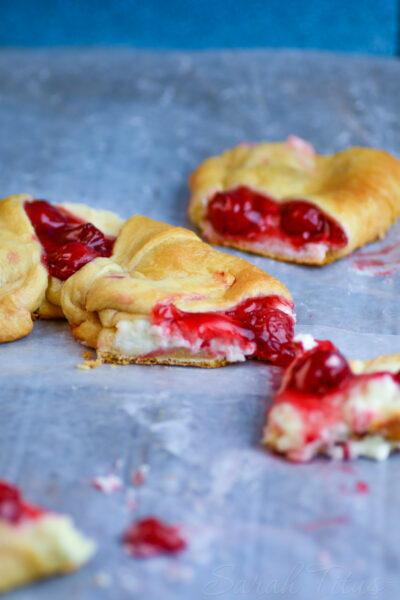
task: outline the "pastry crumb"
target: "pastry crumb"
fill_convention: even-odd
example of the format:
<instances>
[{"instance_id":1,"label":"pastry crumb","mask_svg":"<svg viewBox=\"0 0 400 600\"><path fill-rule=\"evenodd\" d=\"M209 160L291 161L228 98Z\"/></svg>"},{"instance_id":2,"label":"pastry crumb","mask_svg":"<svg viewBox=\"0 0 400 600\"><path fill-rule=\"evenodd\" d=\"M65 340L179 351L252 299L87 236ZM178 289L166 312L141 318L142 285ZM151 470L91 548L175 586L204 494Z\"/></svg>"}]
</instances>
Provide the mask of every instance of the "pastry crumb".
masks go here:
<instances>
[{"instance_id":1,"label":"pastry crumb","mask_svg":"<svg viewBox=\"0 0 400 600\"><path fill-rule=\"evenodd\" d=\"M77 365L77 368L81 370L88 370L96 368L102 364L102 360L101 359L98 359L94 360L85 360L84 363L80 364Z\"/></svg>"},{"instance_id":2,"label":"pastry crumb","mask_svg":"<svg viewBox=\"0 0 400 600\"><path fill-rule=\"evenodd\" d=\"M123 483L120 477L112 473L105 476L98 476L90 480L91 485L96 489L106 494L110 494L123 488Z\"/></svg>"},{"instance_id":3,"label":"pastry crumb","mask_svg":"<svg viewBox=\"0 0 400 600\"><path fill-rule=\"evenodd\" d=\"M93 359L92 358L92 355L90 351L84 351L82 354L82 358L89 360Z\"/></svg>"},{"instance_id":4,"label":"pastry crumb","mask_svg":"<svg viewBox=\"0 0 400 600\"><path fill-rule=\"evenodd\" d=\"M111 578L110 574L109 574L105 572L99 572L94 576L93 580L93 584L97 587L106 588L104 587L109 587L112 582L112 578Z\"/></svg>"}]
</instances>

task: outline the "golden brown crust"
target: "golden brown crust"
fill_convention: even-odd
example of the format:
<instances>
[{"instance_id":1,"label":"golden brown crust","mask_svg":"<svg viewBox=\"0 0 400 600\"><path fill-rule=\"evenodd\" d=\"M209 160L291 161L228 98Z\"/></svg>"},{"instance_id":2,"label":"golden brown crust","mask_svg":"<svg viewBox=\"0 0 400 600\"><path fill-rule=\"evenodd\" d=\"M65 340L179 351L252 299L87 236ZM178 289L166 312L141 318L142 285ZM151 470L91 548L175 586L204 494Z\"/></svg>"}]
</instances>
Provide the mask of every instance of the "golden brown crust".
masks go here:
<instances>
[{"instance_id":1,"label":"golden brown crust","mask_svg":"<svg viewBox=\"0 0 400 600\"><path fill-rule=\"evenodd\" d=\"M397 373L400 369L400 354L394 354L392 355L386 355L366 360L354 359L349 360L350 367L355 374L383 372Z\"/></svg>"},{"instance_id":2,"label":"golden brown crust","mask_svg":"<svg viewBox=\"0 0 400 600\"><path fill-rule=\"evenodd\" d=\"M115 244L111 259L99 258L84 267L64 284L61 297L63 311L71 325L74 336L84 343L97 349L100 359L116 362L130 362L218 366L224 362L220 357L195 355L189 351L171 348L156 357L152 351L137 353L135 349L130 352L124 351L119 339L121 324L135 330L142 328L148 336L154 307L159 301L172 300L177 308L186 312L214 312L229 309L247 298L276 295L291 303L291 294L281 282L244 260L218 251L203 242L191 231L151 220L143 216L134 216L125 223Z\"/></svg>"},{"instance_id":3,"label":"golden brown crust","mask_svg":"<svg viewBox=\"0 0 400 600\"><path fill-rule=\"evenodd\" d=\"M24 209L24 202L35 200L31 195L21 194L0 200L0 343L13 341L29 334L32 329L32 316L43 318L63 318L60 306L60 295L62 282L55 278L48 276L47 270L41 261L42 249ZM84 219L91 219L92 223L107 234L117 234L123 222L119 217L108 211L92 209L83 205L68 204L64 206L71 212Z\"/></svg>"},{"instance_id":4,"label":"golden brown crust","mask_svg":"<svg viewBox=\"0 0 400 600\"><path fill-rule=\"evenodd\" d=\"M159 356L147 357L139 357L135 358L126 356L127 357L122 356L117 352L100 352L99 355L100 360L105 363L111 363L123 365L133 364L150 365L154 365L159 364L175 366L187 366L205 368L216 368L227 365L227 362L225 358L205 357L200 357L192 355L188 352L184 353L177 351L175 353L165 354Z\"/></svg>"},{"instance_id":5,"label":"golden brown crust","mask_svg":"<svg viewBox=\"0 0 400 600\"><path fill-rule=\"evenodd\" d=\"M330 156L308 153L304 158L291 143L263 143L254 146L243 144L205 161L194 171L189 180L191 195L189 207L189 216L210 241L278 259L293 262L322 265L347 255L356 249L384 235L400 214L400 161L383 150L355 147ZM207 204L215 192L228 190L239 186L245 186L270 196L280 203L293 199L302 199L313 203L342 226L349 240L345 247L325 252L310 252L304 256L286 253L284 249L271 249L267 242L258 243L225 239L215 232L206 218Z\"/></svg>"},{"instance_id":6,"label":"golden brown crust","mask_svg":"<svg viewBox=\"0 0 400 600\"><path fill-rule=\"evenodd\" d=\"M95 547L93 543L82 535L73 525L72 521L66 516L49 514L40 518L16 525L10 524L0 519L0 594L19 586L24 585L39 579L76 570L89 560L94 553Z\"/></svg>"},{"instance_id":7,"label":"golden brown crust","mask_svg":"<svg viewBox=\"0 0 400 600\"><path fill-rule=\"evenodd\" d=\"M40 305L44 301L48 280L47 269L41 264L41 246L36 240L33 229L23 207L23 202L32 198L27 195L20 195L10 197L0 201L0 267L1 271L0 290L0 342L8 342L25 336L30 333L32 326L31 313L37 311Z\"/></svg>"}]
</instances>

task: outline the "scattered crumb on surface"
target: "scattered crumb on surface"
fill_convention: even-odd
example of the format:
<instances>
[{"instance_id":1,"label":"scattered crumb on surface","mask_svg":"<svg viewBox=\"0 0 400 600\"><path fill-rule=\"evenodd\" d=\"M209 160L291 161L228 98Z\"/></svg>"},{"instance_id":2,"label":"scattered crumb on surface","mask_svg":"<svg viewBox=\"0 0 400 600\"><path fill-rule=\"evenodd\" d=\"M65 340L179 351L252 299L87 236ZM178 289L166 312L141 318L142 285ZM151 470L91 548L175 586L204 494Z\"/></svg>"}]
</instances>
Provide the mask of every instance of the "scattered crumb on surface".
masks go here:
<instances>
[{"instance_id":1,"label":"scattered crumb on surface","mask_svg":"<svg viewBox=\"0 0 400 600\"><path fill-rule=\"evenodd\" d=\"M84 351L82 354L82 358L89 360L93 359L92 358L92 354L88 351Z\"/></svg>"},{"instance_id":2,"label":"scattered crumb on surface","mask_svg":"<svg viewBox=\"0 0 400 600\"><path fill-rule=\"evenodd\" d=\"M111 364L110 365L111 370L112 369L116 369L117 367L117 365L113 363Z\"/></svg>"},{"instance_id":3,"label":"scattered crumb on surface","mask_svg":"<svg viewBox=\"0 0 400 600\"><path fill-rule=\"evenodd\" d=\"M77 368L81 370L88 370L96 368L102 364L102 363L101 359L98 359L94 360L85 360L84 363L80 364L77 365Z\"/></svg>"},{"instance_id":4,"label":"scattered crumb on surface","mask_svg":"<svg viewBox=\"0 0 400 600\"><path fill-rule=\"evenodd\" d=\"M121 478L114 474L108 474L110 475L96 477L90 480L91 485L96 489L106 494L109 494L122 489L123 485Z\"/></svg>"},{"instance_id":5,"label":"scattered crumb on surface","mask_svg":"<svg viewBox=\"0 0 400 600\"><path fill-rule=\"evenodd\" d=\"M110 586L112 582L112 578L111 575L105 572L98 572L93 578L93 584L97 587L105 588Z\"/></svg>"},{"instance_id":6,"label":"scattered crumb on surface","mask_svg":"<svg viewBox=\"0 0 400 600\"><path fill-rule=\"evenodd\" d=\"M132 483L136 486L142 485L146 482L149 469L149 465L145 464L143 464L133 471L132 476Z\"/></svg>"}]
</instances>

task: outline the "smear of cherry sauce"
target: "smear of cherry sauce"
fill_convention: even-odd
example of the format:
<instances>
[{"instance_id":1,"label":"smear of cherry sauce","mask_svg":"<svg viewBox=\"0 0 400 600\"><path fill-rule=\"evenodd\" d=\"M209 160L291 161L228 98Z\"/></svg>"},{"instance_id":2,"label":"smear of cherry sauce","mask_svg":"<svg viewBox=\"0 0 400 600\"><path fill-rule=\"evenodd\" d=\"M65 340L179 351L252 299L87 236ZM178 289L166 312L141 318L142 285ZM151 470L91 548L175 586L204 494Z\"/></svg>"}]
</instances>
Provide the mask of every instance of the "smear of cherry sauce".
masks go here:
<instances>
[{"instance_id":1,"label":"smear of cherry sauce","mask_svg":"<svg viewBox=\"0 0 400 600\"><path fill-rule=\"evenodd\" d=\"M222 339L231 342L235 340L245 344L251 341L255 343L256 351L250 356L263 360L269 361L280 366L286 366L293 360L295 353L295 346L293 342L294 328L294 322L292 317L279 309L286 302L278 296L270 296L261 298L247 299L232 309L218 313L190 313L182 311L170 303L159 303L155 308L153 314L153 324L169 327L169 334L177 333L192 344L202 339L201 348L208 349L214 339ZM287 303L288 308L292 308L291 304Z\"/></svg>"},{"instance_id":2,"label":"smear of cherry sauce","mask_svg":"<svg viewBox=\"0 0 400 600\"><path fill-rule=\"evenodd\" d=\"M0 520L16 525L25 519L34 519L45 513L45 510L30 504L24 501L19 490L14 486L3 480L0 480Z\"/></svg>"},{"instance_id":3,"label":"smear of cherry sauce","mask_svg":"<svg viewBox=\"0 0 400 600\"><path fill-rule=\"evenodd\" d=\"M167 524L155 517L149 517L133 522L126 531L123 538L123 542L126 548L134 555L142 558L146 558L162 554L173 554L178 553L185 549L187 545L177 526Z\"/></svg>"},{"instance_id":4,"label":"smear of cherry sauce","mask_svg":"<svg viewBox=\"0 0 400 600\"><path fill-rule=\"evenodd\" d=\"M107 257L111 255L115 238L110 236L106 236L95 226L76 217L63 208L54 206L43 200L25 201L24 207L43 249L42 259L51 275L64 281L86 264L98 256Z\"/></svg>"},{"instance_id":5,"label":"smear of cherry sauce","mask_svg":"<svg viewBox=\"0 0 400 600\"><path fill-rule=\"evenodd\" d=\"M216 193L208 204L208 218L216 231L222 235L244 237L250 240L267 235L281 238L289 241L293 246L301 246L308 242L326 242L335 247L344 246L347 242L347 238L341 227L316 207L312 204L303 200L295 199L282 203L278 203L268 196L256 192L246 187L242 186L229 191Z\"/></svg>"}]
</instances>

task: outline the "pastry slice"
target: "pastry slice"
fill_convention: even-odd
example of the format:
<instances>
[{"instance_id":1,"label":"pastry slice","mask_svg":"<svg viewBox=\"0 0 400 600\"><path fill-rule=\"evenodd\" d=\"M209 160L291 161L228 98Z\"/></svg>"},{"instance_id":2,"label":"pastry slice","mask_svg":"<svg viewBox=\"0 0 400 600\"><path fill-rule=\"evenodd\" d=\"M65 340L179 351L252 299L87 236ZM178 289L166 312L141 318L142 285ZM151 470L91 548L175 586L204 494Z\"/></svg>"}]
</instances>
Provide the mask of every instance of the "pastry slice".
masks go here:
<instances>
[{"instance_id":1,"label":"pastry slice","mask_svg":"<svg viewBox=\"0 0 400 600\"><path fill-rule=\"evenodd\" d=\"M54 206L42 200L36 200L28 195L17 195L0 200L0 342L13 341L28 334L32 328L32 315L44 318L63 317L60 307L60 291L63 281L84 264L98 256L107 256L111 254L113 242L123 222L120 218L108 211L96 210L81 204L64 204L60 206Z\"/></svg>"},{"instance_id":2,"label":"pastry slice","mask_svg":"<svg viewBox=\"0 0 400 600\"><path fill-rule=\"evenodd\" d=\"M292 360L294 315L291 294L281 282L240 258L220 252L205 244L192 231L151 220L143 216L134 216L125 223L115 243L111 258L97 258L82 268L65 282L61 295L62 309L72 328L73 335L83 343L96 349L100 360L120 363L155 363L215 367L253 357L283 365Z\"/></svg>"},{"instance_id":3,"label":"pastry slice","mask_svg":"<svg viewBox=\"0 0 400 600\"><path fill-rule=\"evenodd\" d=\"M309 143L291 135L285 143L241 144L203 162L190 177L191 198L188 214L209 242L229 246L280 260L315 265L322 265L347 255L356 249L384 235L400 214L400 161L382 150L355 147L330 156L317 155Z\"/></svg>"},{"instance_id":4,"label":"pastry slice","mask_svg":"<svg viewBox=\"0 0 400 600\"><path fill-rule=\"evenodd\" d=\"M28 503L22 496L19 490L5 481L0 480L0 593L44 577L73 571L79 568L90 559L94 552L94 544L77 531L74 527L69 517L53 513Z\"/></svg>"},{"instance_id":5,"label":"pastry slice","mask_svg":"<svg viewBox=\"0 0 400 600\"><path fill-rule=\"evenodd\" d=\"M400 448L400 354L364 361L348 361L330 341L314 341L310 336L298 336L299 343L296 357L285 372L283 384L267 414L267 423L264 431L263 442L293 461L307 461L319 454L325 454L338 459L364 456L378 460L385 460L390 452Z\"/></svg>"}]
</instances>

